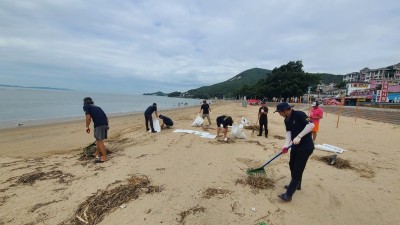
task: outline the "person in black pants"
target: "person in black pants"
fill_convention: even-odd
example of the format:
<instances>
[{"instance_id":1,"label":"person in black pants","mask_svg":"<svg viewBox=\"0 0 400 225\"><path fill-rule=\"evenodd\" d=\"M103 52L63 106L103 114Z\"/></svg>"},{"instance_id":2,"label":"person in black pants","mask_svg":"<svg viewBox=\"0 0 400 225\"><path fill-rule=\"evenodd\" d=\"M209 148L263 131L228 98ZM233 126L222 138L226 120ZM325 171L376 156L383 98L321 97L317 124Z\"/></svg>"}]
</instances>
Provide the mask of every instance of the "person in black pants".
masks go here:
<instances>
[{"instance_id":1,"label":"person in black pants","mask_svg":"<svg viewBox=\"0 0 400 225\"><path fill-rule=\"evenodd\" d=\"M292 145L291 149L289 165L291 173L291 181L289 185L284 185L287 190L286 192L277 196L284 201L291 201L292 197L296 190L301 190L301 186L302 176L307 162L309 157L313 153L314 147L314 143L312 139L311 131L313 130L314 126L310 119L304 112L300 111L296 111L292 109L292 106L285 102L284 102L277 105L276 110L281 116L285 118L284 121L286 129L286 138L284 147L282 149L282 153L284 154L288 152L288 146Z\"/></svg>"},{"instance_id":2,"label":"person in black pants","mask_svg":"<svg viewBox=\"0 0 400 225\"><path fill-rule=\"evenodd\" d=\"M229 140L227 138L228 126L232 126L233 125L233 121L232 117L224 115L217 117L216 121L217 125L217 137L221 136L219 135L221 130L223 131L223 135L224 141L225 141Z\"/></svg>"},{"instance_id":3,"label":"person in black pants","mask_svg":"<svg viewBox=\"0 0 400 225\"><path fill-rule=\"evenodd\" d=\"M161 118L163 122L162 121L161 129L165 128L163 127L166 126L166 128L170 128L173 126L173 122L172 119L171 119L168 117L160 114L159 116L160 120Z\"/></svg>"},{"instance_id":4,"label":"person in black pants","mask_svg":"<svg viewBox=\"0 0 400 225\"><path fill-rule=\"evenodd\" d=\"M157 105L158 104L154 103L152 105L147 108L144 114L145 117L146 131L149 131L148 123L150 122L151 131L152 133L156 133L155 129L154 131L152 115L154 111L157 119L158 117L157 109Z\"/></svg>"},{"instance_id":5,"label":"person in black pants","mask_svg":"<svg viewBox=\"0 0 400 225\"><path fill-rule=\"evenodd\" d=\"M258 115L259 125L259 134L256 136L262 136L263 128L264 126L265 133L265 137L268 138L268 118L267 116L268 112L268 108L266 106L265 101L262 101L261 106L259 109Z\"/></svg>"}]
</instances>

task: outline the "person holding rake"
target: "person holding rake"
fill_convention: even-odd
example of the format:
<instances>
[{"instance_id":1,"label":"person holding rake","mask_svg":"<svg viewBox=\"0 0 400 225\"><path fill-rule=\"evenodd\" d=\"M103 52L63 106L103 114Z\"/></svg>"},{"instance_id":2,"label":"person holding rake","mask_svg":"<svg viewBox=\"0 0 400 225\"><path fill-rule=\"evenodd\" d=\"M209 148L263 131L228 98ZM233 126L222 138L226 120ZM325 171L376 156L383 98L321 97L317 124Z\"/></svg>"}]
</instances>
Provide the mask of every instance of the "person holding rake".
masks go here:
<instances>
[{"instance_id":1,"label":"person holding rake","mask_svg":"<svg viewBox=\"0 0 400 225\"><path fill-rule=\"evenodd\" d=\"M304 112L300 111L296 111L292 109L293 106L288 104L286 101L277 105L275 112L278 112L280 116L285 117L284 121L286 129L286 133L285 144L282 150L283 155L288 152L288 146L293 144L291 148L289 166L291 173L291 181L289 185L285 185L286 193L283 193L277 196L284 201L288 202L292 200L292 197L296 190L301 190L302 176L307 163L308 159L313 152L314 148L314 143L312 139L311 131L313 130L314 126L310 119Z\"/></svg>"}]
</instances>

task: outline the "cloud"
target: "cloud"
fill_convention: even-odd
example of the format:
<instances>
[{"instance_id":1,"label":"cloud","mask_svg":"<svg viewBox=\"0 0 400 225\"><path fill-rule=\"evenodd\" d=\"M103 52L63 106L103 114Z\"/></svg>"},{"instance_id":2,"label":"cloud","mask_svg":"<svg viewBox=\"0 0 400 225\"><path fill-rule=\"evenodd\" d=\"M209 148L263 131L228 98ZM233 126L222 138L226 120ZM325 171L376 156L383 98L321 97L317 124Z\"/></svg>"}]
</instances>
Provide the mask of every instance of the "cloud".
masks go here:
<instances>
[{"instance_id":1,"label":"cloud","mask_svg":"<svg viewBox=\"0 0 400 225\"><path fill-rule=\"evenodd\" d=\"M365 67L376 68L399 63L400 47L397 43L400 38L400 30L396 29L400 23L400 5L395 0L367 1L358 0L348 1L341 0L255 1L152 1L137 0L97 1L72 0L68 1L47 0L35 1L8 1L0 2L0 71L1 83L28 85L53 86L75 89L100 89L137 93L157 91L185 91L189 89L224 81L245 70L255 67L272 69L293 60L302 60L305 71L344 74L359 70Z\"/></svg>"}]
</instances>

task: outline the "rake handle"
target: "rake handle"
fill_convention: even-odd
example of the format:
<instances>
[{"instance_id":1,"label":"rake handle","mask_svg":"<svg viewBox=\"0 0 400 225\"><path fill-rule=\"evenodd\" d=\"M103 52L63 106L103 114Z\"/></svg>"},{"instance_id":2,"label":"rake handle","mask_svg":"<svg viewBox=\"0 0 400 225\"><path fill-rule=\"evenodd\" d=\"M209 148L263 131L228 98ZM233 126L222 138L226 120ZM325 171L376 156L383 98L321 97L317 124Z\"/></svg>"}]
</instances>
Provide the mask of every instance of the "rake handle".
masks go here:
<instances>
[{"instance_id":1,"label":"rake handle","mask_svg":"<svg viewBox=\"0 0 400 225\"><path fill-rule=\"evenodd\" d=\"M281 152L280 152L271 159L263 165L259 168L264 168L266 166L278 157L283 153Z\"/></svg>"},{"instance_id":2,"label":"rake handle","mask_svg":"<svg viewBox=\"0 0 400 225\"><path fill-rule=\"evenodd\" d=\"M259 168L264 168L266 166L282 154L283 154L282 151L277 154L271 159L262 166ZM287 147L289 149L294 145L289 145L291 146Z\"/></svg>"}]
</instances>

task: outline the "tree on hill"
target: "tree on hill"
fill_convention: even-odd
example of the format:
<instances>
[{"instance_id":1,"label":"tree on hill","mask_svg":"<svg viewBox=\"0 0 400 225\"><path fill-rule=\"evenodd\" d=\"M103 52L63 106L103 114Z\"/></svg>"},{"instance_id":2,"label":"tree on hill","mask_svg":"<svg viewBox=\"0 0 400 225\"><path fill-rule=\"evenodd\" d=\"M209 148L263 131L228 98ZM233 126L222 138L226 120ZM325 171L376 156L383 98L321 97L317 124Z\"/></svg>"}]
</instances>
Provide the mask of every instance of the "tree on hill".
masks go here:
<instances>
[{"instance_id":1,"label":"tree on hill","mask_svg":"<svg viewBox=\"0 0 400 225\"><path fill-rule=\"evenodd\" d=\"M320 83L321 77L315 74L307 73L303 72L303 66L302 61L292 61L278 68L274 68L269 76L253 85L252 87L244 89L242 88L237 94L249 96L256 96L259 98L267 97L268 98L277 97L281 97L286 98L294 96L299 96L304 94L308 92L308 87L316 86Z\"/></svg>"}]
</instances>

